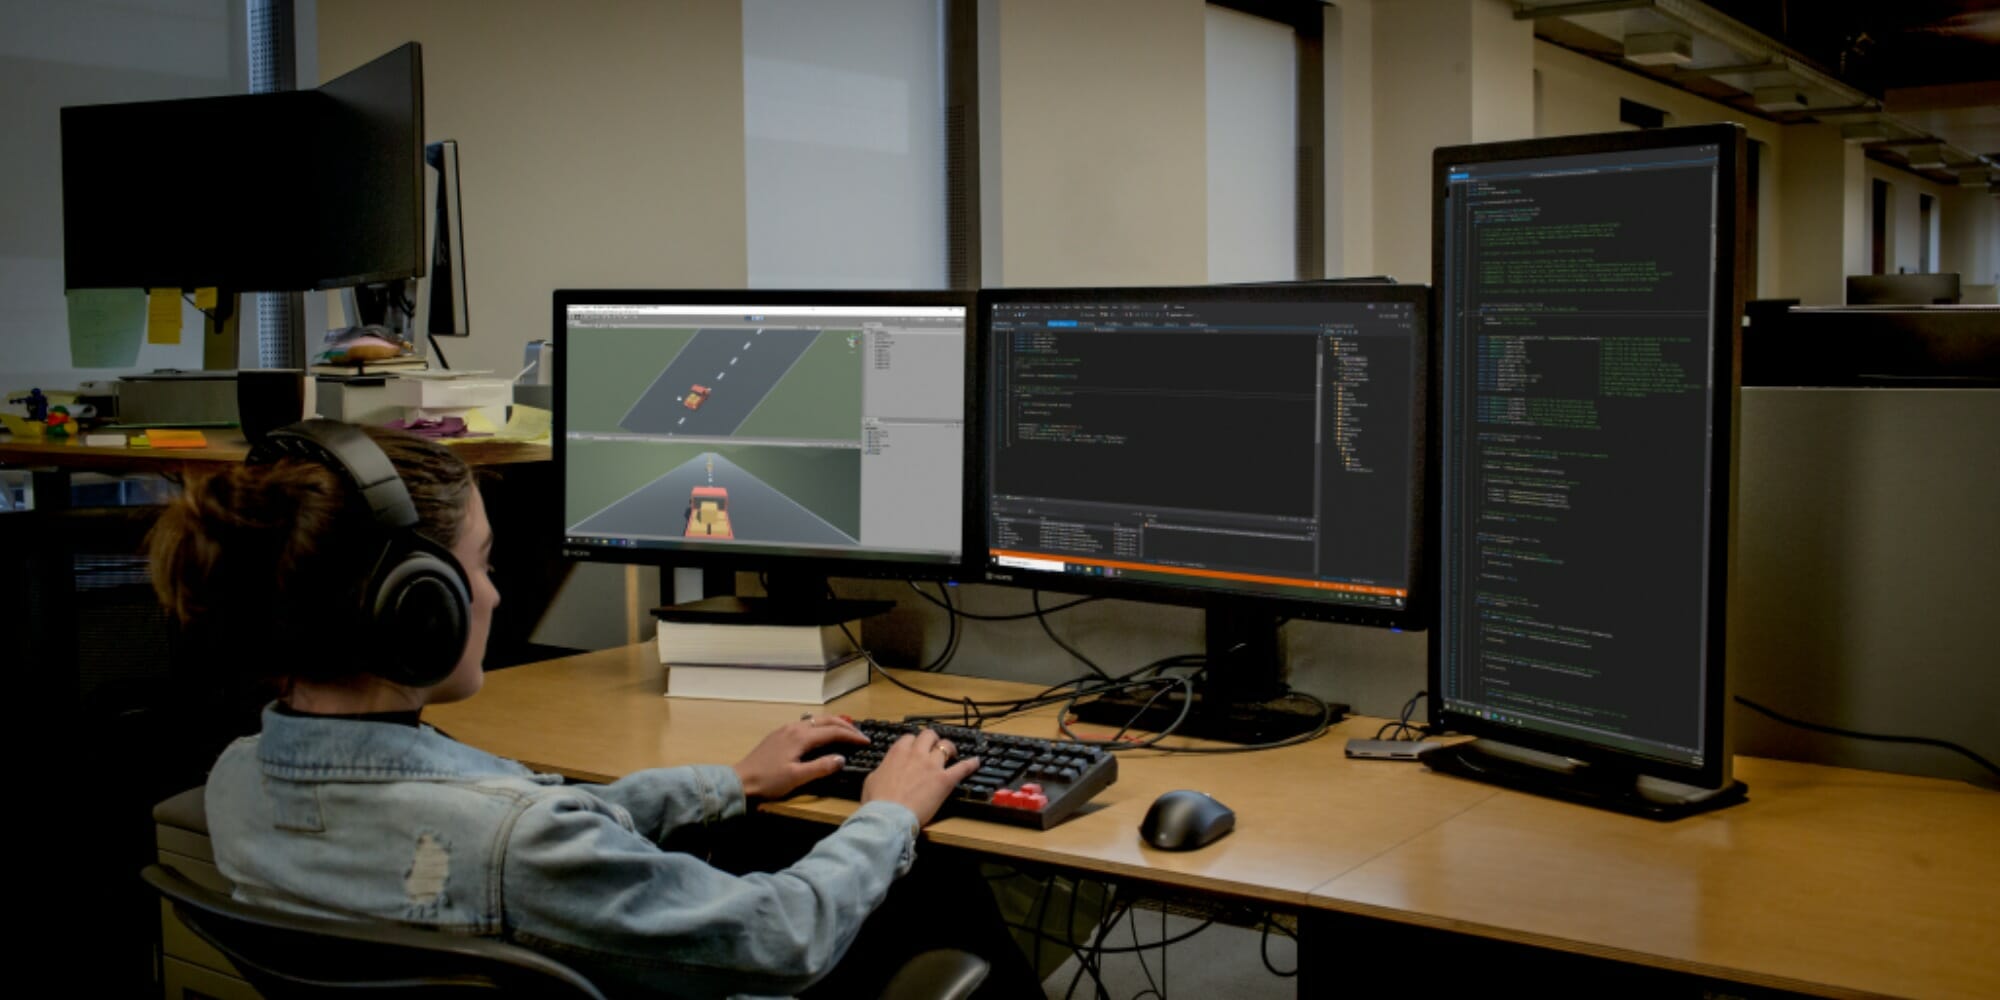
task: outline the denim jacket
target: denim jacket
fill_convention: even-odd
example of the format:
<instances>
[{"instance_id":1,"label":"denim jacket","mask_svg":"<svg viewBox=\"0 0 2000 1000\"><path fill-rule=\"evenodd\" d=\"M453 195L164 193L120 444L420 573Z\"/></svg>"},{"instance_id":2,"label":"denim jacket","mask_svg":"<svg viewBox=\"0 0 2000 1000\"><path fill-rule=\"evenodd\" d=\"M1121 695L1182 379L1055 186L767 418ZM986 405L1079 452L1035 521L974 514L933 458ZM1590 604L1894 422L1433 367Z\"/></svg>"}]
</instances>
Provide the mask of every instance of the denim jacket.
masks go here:
<instances>
[{"instance_id":1,"label":"denim jacket","mask_svg":"<svg viewBox=\"0 0 2000 1000\"><path fill-rule=\"evenodd\" d=\"M466 934L504 937L573 965L610 992L635 987L680 996L794 993L828 972L913 857L917 819L901 804L867 803L795 864L780 872L735 876L658 845L675 829L741 815L744 793L732 767L705 765L644 770L607 785L572 785L449 739L428 726L286 715L266 708L261 735L239 740L223 752L208 780L206 806L217 864L243 900L295 912L384 918Z\"/></svg>"}]
</instances>

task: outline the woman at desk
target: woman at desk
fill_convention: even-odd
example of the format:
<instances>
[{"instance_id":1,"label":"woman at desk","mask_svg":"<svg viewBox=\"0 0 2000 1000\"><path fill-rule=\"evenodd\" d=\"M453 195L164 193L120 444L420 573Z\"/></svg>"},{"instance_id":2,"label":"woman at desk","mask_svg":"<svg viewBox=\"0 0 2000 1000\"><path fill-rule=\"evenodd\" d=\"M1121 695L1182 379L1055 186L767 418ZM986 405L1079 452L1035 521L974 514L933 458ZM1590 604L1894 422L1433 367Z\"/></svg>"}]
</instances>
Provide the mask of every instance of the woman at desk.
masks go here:
<instances>
[{"instance_id":1,"label":"woman at desk","mask_svg":"<svg viewBox=\"0 0 2000 1000\"><path fill-rule=\"evenodd\" d=\"M732 874L661 843L745 813L749 801L782 796L841 765L834 755L804 763L805 752L835 742L867 742L848 722L820 715L777 729L736 765L648 769L605 786L572 785L456 742L419 721L423 706L471 698L482 686L484 644L499 595L488 577L492 530L469 469L446 448L414 437L317 420L274 432L245 465L191 478L150 539L154 584L171 615L218 647L220 661L275 683L280 697L264 710L262 733L230 745L210 773L205 800L217 863L242 899L285 910L393 919L468 934L505 937L573 964L608 988L637 987L678 994L791 993L807 989L867 995L911 953L948 942L916 940L913 925L963 924L965 899L950 903L953 920L868 921L912 863L917 832L977 760L945 765L952 749L930 732L898 742L864 788L863 803L848 820L779 872ZM952 941L995 964L988 986L996 997L1036 984L994 915L973 941Z\"/></svg>"}]
</instances>

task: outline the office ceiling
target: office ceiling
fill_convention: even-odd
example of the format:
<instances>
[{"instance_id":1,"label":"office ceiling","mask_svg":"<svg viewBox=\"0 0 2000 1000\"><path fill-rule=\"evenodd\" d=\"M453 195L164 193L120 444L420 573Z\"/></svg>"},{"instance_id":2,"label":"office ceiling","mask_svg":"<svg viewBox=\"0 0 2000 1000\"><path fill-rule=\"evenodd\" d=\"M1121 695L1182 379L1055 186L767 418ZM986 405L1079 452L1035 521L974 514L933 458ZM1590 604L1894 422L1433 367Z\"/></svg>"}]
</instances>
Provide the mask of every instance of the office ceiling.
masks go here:
<instances>
[{"instance_id":1,"label":"office ceiling","mask_svg":"<svg viewBox=\"0 0 2000 1000\"><path fill-rule=\"evenodd\" d=\"M1517 17L1534 20L1538 37L1766 118L1783 122L1818 121L1842 126L1850 141L1862 144L1870 157L1948 183L2000 188L2000 0L1516 0Z\"/></svg>"}]
</instances>

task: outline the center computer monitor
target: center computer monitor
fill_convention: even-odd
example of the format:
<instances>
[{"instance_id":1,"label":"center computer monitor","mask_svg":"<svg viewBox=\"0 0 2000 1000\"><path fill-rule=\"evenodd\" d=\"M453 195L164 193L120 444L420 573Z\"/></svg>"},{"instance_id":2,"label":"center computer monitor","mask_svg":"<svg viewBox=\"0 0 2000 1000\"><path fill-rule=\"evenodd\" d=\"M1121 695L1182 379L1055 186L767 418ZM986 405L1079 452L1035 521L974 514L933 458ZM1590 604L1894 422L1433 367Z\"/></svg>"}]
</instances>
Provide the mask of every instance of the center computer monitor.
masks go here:
<instances>
[{"instance_id":1,"label":"center computer monitor","mask_svg":"<svg viewBox=\"0 0 2000 1000\"><path fill-rule=\"evenodd\" d=\"M1200 708L1176 732L1251 743L1283 738L1319 721L1274 705L1285 692L1276 629L1290 617L1423 629L1433 608L1426 598L1428 290L1420 286L1299 284L1253 286L989 290L981 296L983 439L979 455L988 580L1016 585L1207 608L1208 646ZM1165 696L1135 726L1158 731L1180 708ZM1115 700L1104 704L1104 721L1122 725L1135 715Z\"/></svg>"},{"instance_id":2,"label":"center computer monitor","mask_svg":"<svg viewBox=\"0 0 2000 1000\"><path fill-rule=\"evenodd\" d=\"M968 549L964 508L971 346L971 294L941 292L563 291L554 294L554 328L560 376L555 389L556 457L563 482L562 519L565 554L584 558L766 572L771 595L808 605L824 596L827 575L946 578L960 576Z\"/></svg>"},{"instance_id":3,"label":"center computer monitor","mask_svg":"<svg viewBox=\"0 0 2000 1000\"><path fill-rule=\"evenodd\" d=\"M1439 627L1433 630L1429 695L1435 722L1481 739L1425 753L1431 766L1661 818L1736 801L1743 788L1731 779L1724 658L1744 229L1744 133L1726 125L1447 148L1436 151L1435 260L1439 307L1442 504Z\"/></svg>"}]
</instances>

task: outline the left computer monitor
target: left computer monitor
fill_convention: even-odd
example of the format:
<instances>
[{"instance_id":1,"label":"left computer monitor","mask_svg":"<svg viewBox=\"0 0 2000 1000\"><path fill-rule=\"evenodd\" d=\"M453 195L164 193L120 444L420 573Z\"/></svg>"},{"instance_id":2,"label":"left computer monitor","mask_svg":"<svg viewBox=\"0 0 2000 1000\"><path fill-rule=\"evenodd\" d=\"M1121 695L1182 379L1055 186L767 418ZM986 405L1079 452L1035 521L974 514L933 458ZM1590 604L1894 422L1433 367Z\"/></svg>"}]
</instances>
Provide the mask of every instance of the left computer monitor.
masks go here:
<instances>
[{"instance_id":1,"label":"left computer monitor","mask_svg":"<svg viewBox=\"0 0 2000 1000\"><path fill-rule=\"evenodd\" d=\"M945 292L564 291L554 294L554 334L561 373L555 387L556 455L563 482L562 519L565 553L580 558L770 572L774 581L844 576L947 578L959 575L967 550L964 507L968 421L971 295Z\"/></svg>"},{"instance_id":2,"label":"left computer monitor","mask_svg":"<svg viewBox=\"0 0 2000 1000\"><path fill-rule=\"evenodd\" d=\"M423 276L423 92L420 47L410 42L313 90L180 100L64 107L61 112L65 288L220 288L231 291L286 291L334 288ZM250 227L258 219L275 220L268 233Z\"/></svg>"}]
</instances>

